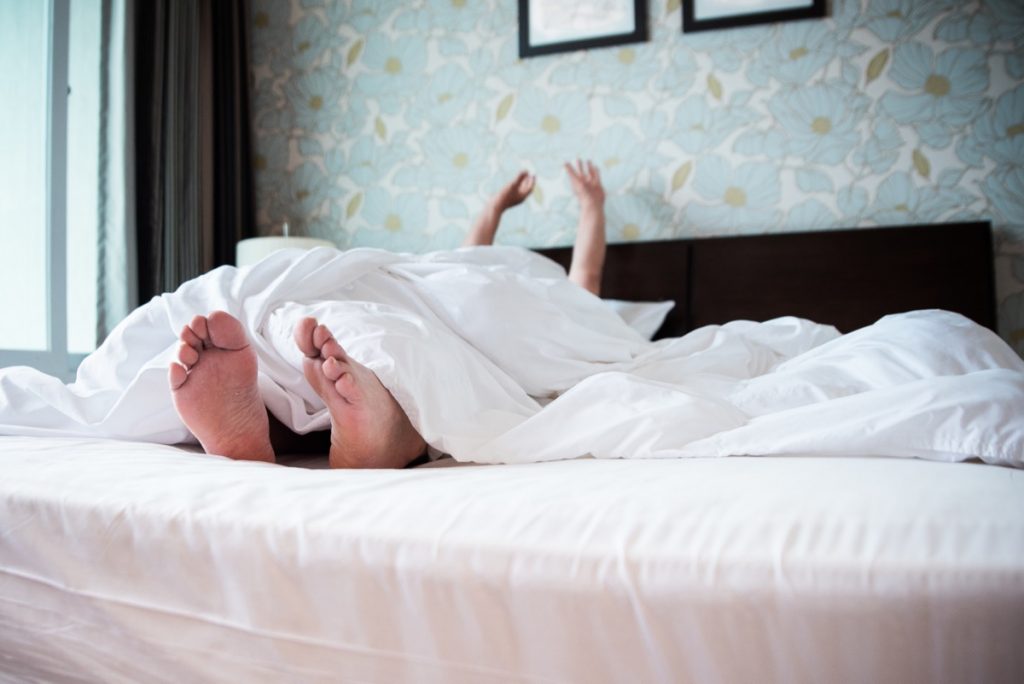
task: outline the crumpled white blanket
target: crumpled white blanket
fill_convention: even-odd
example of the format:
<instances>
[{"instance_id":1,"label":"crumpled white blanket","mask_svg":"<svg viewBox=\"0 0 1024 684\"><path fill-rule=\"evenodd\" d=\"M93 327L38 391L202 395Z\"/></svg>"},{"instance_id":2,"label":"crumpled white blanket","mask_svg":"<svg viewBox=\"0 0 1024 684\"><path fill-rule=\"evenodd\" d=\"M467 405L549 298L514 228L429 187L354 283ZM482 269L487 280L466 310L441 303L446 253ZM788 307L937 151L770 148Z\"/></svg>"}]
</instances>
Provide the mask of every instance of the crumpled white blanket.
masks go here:
<instances>
[{"instance_id":1,"label":"crumpled white blanket","mask_svg":"<svg viewBox=\"0 0 1024 684\"><path fill-rule=\"evenodd\" d=\"M173 409L166 376L180 330L194 315L222 308L244 321L260 360L259 390L272 414L298 433L328 428L330 416L301 376L301 355L292 342L292 327L303 316L314 315L329 326L350 355L375 371L431 447L463 461L515 463L593 456L601 458L717 457L735 455L799 454L916 457L950 461L978 458L991 463L1024 466L1024 362L993 333L954 313L924 310L889 317L844 337L830 327L791 317L760 323L741 321L698 329L680 338L648 343L598 298L568 282L561 267L527 250L492 246L413 256L370 249L282 251L249 268L221 267L137 308L81 366L71 385L24 367L0 369L0 434L96 436L173 443L193 440Z\"/></svg>"}]
</instances>

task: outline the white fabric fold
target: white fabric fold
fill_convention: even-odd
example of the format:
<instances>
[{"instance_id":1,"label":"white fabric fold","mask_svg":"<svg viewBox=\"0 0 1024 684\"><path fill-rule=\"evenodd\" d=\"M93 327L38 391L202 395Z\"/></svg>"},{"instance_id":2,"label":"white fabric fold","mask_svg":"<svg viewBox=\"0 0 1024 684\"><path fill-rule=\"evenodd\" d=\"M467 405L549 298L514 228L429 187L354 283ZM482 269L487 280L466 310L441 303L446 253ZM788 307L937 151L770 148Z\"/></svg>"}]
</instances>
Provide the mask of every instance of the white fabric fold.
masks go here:
<instances>
[{"instance_id":1,"label":"white fabric fold","mask_svg":"<svg viewBox=\"0 0 1024 684\"><path fill-rule=\"evenodd\" d=\"M513 248L474 248L416 256L369 249L282 251L249 268L221 267L134 311L81 366L76 382L68 385L27 368L0 369L0 434L82 435L176 443L192 438L174 411L165 376L182 328L196 315L222 309L243 320L260 363L259 386L266 405L277 418L298 433L327 428L330 416L301 375L301 357L292 340L292 330L301 317L313 315L329 326L350 355L376 372L430 445L463 461L514 463L596 456L610 459L808 453L916 457L1022 465L1024 454L1024 363L993 333L954 313L930 310L891 316L844 337L830 327L791 317L760 323L741 321L698 329L680 338L649 343L599 299L568 281L562 268L532 252Z\"/></svg>"}]
</instances>

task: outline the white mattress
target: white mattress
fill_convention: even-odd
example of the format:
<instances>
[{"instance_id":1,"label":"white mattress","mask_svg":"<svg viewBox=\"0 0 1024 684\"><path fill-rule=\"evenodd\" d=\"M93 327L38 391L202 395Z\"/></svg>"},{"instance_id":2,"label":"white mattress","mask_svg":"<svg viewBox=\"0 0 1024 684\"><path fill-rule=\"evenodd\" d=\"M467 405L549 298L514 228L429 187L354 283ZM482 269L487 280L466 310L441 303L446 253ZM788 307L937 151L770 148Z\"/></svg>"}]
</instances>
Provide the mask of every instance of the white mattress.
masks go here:
<instances>
[{"instance_id":1,"label":"white mattress","mask_svg":"<svg viewBox=\"0 0 1024 684\"><path fill-rule=\"evenodd\" d=\"M0 437L0 671L5 681L201 682L324 681L393 682L571 681L576 682L1024 681L1024 471L988 465L887 459L793 457L626 461L583 460L522 465L433 467L401 471L329 471L230 461L167 446L91 439Z\"/></svg>"}]
</instances>

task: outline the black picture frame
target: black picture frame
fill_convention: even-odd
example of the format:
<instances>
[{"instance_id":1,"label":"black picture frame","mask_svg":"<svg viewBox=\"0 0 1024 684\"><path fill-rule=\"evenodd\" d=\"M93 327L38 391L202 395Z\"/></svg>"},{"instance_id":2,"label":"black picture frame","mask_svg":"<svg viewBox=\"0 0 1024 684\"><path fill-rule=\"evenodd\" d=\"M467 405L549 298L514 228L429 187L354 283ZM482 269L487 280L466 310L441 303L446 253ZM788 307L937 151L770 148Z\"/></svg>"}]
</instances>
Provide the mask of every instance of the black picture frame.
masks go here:
<instances>
[{"instance_id":1,"label":"black picture frame","mask_svg":"<svg viewBox=\"0 0 1024 684\"><path fill-rule=\"evenodd\" d=\"M560 0L518 0L519 47L519 57L523 58L586 49L597 48L648 41L647 14L647 0L622 0L622 5L632 5L634 29L630 31L606 34L599 34L557 42L540 42L531 38L531 9L544 2L557 2Z\"/></svg>"},{"instance_id":2,"label":"black picture frame","mask_svg":"<svg viewBox=\"0 0 1024 684\"><path fill-rule=\"evenodd\" d=\"M744 12L715 17L697 18L697 8L704 0L682 0L682 30L686 33L794 20L820 18L826 16L826 0L810 0L809 4L794 0L793 7L759 10L755 8ZM777 1L765 4L778 5Z\"/></svg>"}]
</instances>

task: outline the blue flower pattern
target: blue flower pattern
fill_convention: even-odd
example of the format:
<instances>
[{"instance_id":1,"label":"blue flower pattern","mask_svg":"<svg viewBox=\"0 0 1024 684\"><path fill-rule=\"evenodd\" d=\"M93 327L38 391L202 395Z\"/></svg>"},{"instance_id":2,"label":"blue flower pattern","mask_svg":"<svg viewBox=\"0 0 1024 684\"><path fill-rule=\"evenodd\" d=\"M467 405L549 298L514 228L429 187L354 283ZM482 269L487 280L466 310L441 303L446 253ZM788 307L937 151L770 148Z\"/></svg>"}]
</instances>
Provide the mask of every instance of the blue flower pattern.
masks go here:
<instances>
[{"instance_id":1,"label":"blue flower pattern","mask_svg":"<svg viewBox=\"0 0 1024 684\"><path fill-rule=\"evenodd\" d=\"M515 2L493 0L251 0L250 21L254 161L260 232L275 233L286 219L298 230L350 244L420 252L457 245L486 195L518 169L527 167L539 175L535 195L505 218L500 241L536 246L571 243L575 230L575 205L561 163L580 156L599 162L608 190L608 236L613 241L991 218L997 227L997 258L1024 261L1024 5L1018 0L834 0L829 18L693 34L681 34L679 0L648 1L650 39L647 43L519 60ZM1024 272L1000 267L997 285L1003 334L1024 346Z\"/></svg>"},{"instance_id":2,"label":"blue flower pattern","mask_svg":"<svg viewBox=\"0 0 1024 684\"><path fill-rule=\"evenodd\" d=\"M756 64L782 83L796 85L805 84L820 73L837 56L837 44L834 33L824 22L790 22L777 26L777 39L767 43L761 53L761 61Z\"/></svg>"},{"instance_id":3,"label":"blue flower pattern","mask_svg":"<svg viewBox=\"0 0 1024 684\"><path fill-rule=\"evenodd\" d=\"M689 222L702 232L736 233L755 232L761 226L777 224L780 217L777 209L781 194L778 171L772 164L751 162L734 166L720 156L708 156L698 162L694 187L697 193L705 202L694 201L685 209Z\"/></svg>"},{"instance_id":4,"label":"blue flower pattern","mask_svg":"<svg viewBox=\"0 0 1024 684\"><path fill-rule=\"evenodd\" d=\"M844 85L831 83L814 85L793 91L781 92L768 102L769 109L788 134L787 153L811 161L829 165L840 164L853 148L861 142L861 136L857 128L868 105L867 99Z\"/></svg>"},{"instance_id":5,"label":"blue flower pattern","mask_svg":"<svg viewBox=\"0 0 1024 684\"><path fill-rule=\"evenodd\" d=\"M977 49L948 48L936 56L930 46L919 43L905 43L894 51L892 79L910 93L891 91L882 96L880 107L899 123L916 125L923 141L934 148L945 148L951 143L952 137L981 112L984 103L981 96L988 87L988 70L984 53Z\"/></svg>"}]
</instances>

